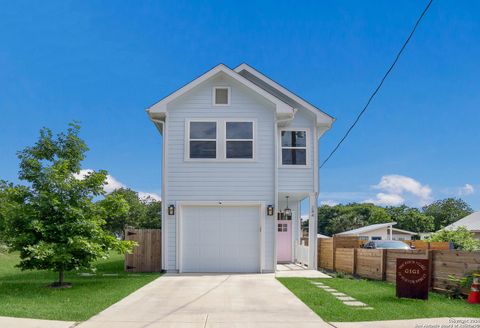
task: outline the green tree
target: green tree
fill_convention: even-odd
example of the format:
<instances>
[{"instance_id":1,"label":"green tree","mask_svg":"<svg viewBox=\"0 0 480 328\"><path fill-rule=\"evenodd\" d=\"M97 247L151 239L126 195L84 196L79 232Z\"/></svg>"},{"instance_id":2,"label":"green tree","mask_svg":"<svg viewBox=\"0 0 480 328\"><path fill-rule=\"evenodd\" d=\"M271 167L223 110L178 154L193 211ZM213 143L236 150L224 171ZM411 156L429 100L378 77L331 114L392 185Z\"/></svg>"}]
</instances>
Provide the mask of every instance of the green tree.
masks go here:
<instances>
[{"instance_id":1,"label":"green tree","mask_svg":"<svg viewBox=\"0 0 480 328\"><path fill-rule=\"evenodd\" d=\"M455 249L469 251L480 250L480 241L475 238L475 234L471 232L465 227L462 226L455 229L442 229L435 233L430 237L428 241L437 242L452 242Z\"/></svg>"},{"instance_id":2,"label":"green tree","mask_svg":"<svg viewBox=\"0 0 480 328\"><path fill-rule=\"evenodd\" d=\"M19 179L28 183L28 187L22 186L12 186L8 187L7 230L7 243L10 248L20 252L20 262L18 266L22 269L46 269L58 272L58 281L54 286L64 286L64 271L91 267L97 259L107 257L111 250L126 252L134 246L131 242L120 241L103 229L105 222L105 210L93 202L94 198L104 194L103 188L106 182L107 171L90 172L82 179L77 179L74 175L79 174L82 161L88 148L82 139L78 137L80 126L71 123L66 133L58 133L55 138L48 128L41 129L39 139L34 146L26 148L18 153L20 164Z\"/></svg>"},{"instance_id":3,"label":"green tree","mask_svg":"<svg viewBox=\"0 0 480 328\"><path fill-rule=\"evenodd\" d=\"M106 228L117 236L123 236L123 233L126 227L141 228L161 228L161 202L153 200L153 198L141 199L136 191L128 188L120 188L113 191L109 196L114 199L118 197L122 198L126 203L128 207L128 210L120 213L114 209L109 205L110 201L108 197L103 200L99 201L99 205L103 207L107 211Z\"/></svg>"},{"instance_id":4,"label":"green tree","mask_svg":"<svg viewBox=\"0 0 480 328\"><path fill-rule=\"evenodd\" d=\"M324 206L320 207L318 212L319 226L320 227L319 232L324 234L331 235L338 233L372 224L391 222L392 220L386 209L373 204L353 203L352 204L342 205L337 205L333 207Z\"/></svg>"},{"instance_id":5,"label":"green tree","mask_svg":"<svg viewBox=\"0 0 480 328\"><path fill-rule=\"evenodd\" d=\"M128 216L130 210L130 206L129 204L122 194L116 193L111 193L101 200L97 202L98 206L103 209L105 217L105 224L104 228L114 234L118 238L122 237L123 227L125 221Z\"/></svg>"},{"instance_id":6,"label":"green tree","mask_svg":"<svg viewBox=\"0 0 480 328\"><path fill-rule=\"evenodd\" d=\"M402 229L418 233L423 232L430 232L434 230L434 219L432 216L424 214L416 208L411 208L405 205L402 205L397 207L390 207L386 208L387 212L391 217L393 221L397 222L396 228Z\"/></svg>"},{"instance_id":7,"label":"green tree","mask_svg":"<svg viewBox=\"0 0 480 328\"><path fill-rule=\"evenodd\" d=\"M6 217L7 195L8 185L5 181L1 180L0 181L0 244L2 243L4 239L6 221Z\"/></svg>"},{"instance_id":8,"label":"green tree","mask_svg":"<svg viewBox=\"0 0 480 328\"><path fill-rule=\"evenodd\" d=\"M472 209L464 200L457 198L446 198L448 199L439 200L429 205L423 207L424 214L434 217L434 229L438 230L449 225L470 214L474 211Z\"/></svg>"},{"instance_id":9,"label":"green tree","mask_svg":"<svg viewBox=\"0 0 480 328\"><path fill-rule=\"evenodd\" d=\"M142 221L141 226L142 228L151 229L161 229L161 201L157 201L153 199L148 199L144 201L146 208L144 220Z\"/></svg>"},{"instance_id":10,"label":"green tree","mask_svg":"<svg viewBox=\"0 0 480 328\"><path fill-rule=\"evenodd\" d=\"M328 235L331 230L330 226L332 221L338 214L338 206L334 206L324 205L318 208L318 233L324 234Z\"/></svg>"}]
</instances>

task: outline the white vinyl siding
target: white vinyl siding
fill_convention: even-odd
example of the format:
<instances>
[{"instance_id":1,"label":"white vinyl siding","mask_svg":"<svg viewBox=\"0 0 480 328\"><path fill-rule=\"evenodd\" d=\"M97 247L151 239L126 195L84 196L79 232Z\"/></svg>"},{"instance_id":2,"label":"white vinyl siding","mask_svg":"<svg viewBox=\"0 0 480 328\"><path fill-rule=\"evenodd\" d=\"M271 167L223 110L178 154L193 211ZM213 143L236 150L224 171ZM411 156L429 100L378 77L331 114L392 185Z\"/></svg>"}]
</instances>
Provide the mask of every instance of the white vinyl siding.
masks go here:
<instances>
[{"instance_id":1,"label":"white vinyl siding","mask_svg":"<svg viewBox=\"0 0 480 328\"><path fill-rule=\"evenodd\" d=\"M274 127L275 117L274 105L257 94L232 79L223 76L214 78L193 89L188 93L169 104L167 109L168 131L168 139L166 143L168 157L165 177L168 186L166 204L174 204L179 201L261 201L267 204L274 204L275 197L274 192L275 170ZM239 160L233 159L221 160L223 155L217 154L218 160L186 160L186 122L193 120L219 120L223 122L234 121L254 121L254 160ZM264 235L264 270L273 272L274 216L266 216ZM168 228L167 253L167 270L172 271L179 267L176 261L176 253L177 241L174 233L176 224L175 217L171 217ZM212 90L214 86L230 86L230 106L212 106ZM216 148L223 153L224 142ZM219 121L217 128L223 124Z\"/></svg>"},{"instance_id":2,"label":"white vinyl siding","mask_svg":"<svg viewBox=\"0 0 480 328\"><path fill-rule=\"evenodd\" d=\"M281 151L281 133L282 129L279 129L278 135L279 145L279 157L278 180L278 192L314 192L314 166L314 148L317 144L314 138L315 122L313 114L305 110L301 110L296 113L295 117L286 130L307 130L307 165L291 165L285 166L281 165L282 156Z\"/></svg>"}]
</instances>

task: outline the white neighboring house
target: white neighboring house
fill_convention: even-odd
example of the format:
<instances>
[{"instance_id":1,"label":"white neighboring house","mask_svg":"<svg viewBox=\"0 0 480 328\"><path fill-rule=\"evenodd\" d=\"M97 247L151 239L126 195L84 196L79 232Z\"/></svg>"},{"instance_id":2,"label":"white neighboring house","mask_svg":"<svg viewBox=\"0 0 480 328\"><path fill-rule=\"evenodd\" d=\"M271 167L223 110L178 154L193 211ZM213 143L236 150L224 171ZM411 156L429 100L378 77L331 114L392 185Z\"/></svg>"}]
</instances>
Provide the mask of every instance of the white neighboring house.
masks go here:
<instances>
[{"instance_id":1,"label":"white neighboring house","mask_svg":"<svg viewBox=\"0 0 480 328\"><path fill-rule=\"evenodd\" d=\"M246 64L231 69L220 64L147 109L148 114L163 137L162 188L162 268L168 272L274 272L278 262L299 262L313 269L317 269L317 201L319 189L318 164L319 138L332 127L333 118ZM309 204L309 246L300 245L300 202L307 199Z\"/></svg>"},{"instance_id":2,"label":"white neighboring house","mask_svg":"<svg viewBox=\"0 0 480 328\"><path fill-rule=\"evenodd\" d=\"M480 239L480 211L471 214L445 227L445 229L451 229L449 230L455 229L461 226L465 227L469 231L474 233L476 239Z\"/></svg>"},{"instance_id":3,"label":"white neighboring house","mask_svg":"<svg viewBox=\"0 0 480 328\"><path fill-rule=\"evenodd\" d=\"M336 234L336 236L356 236L363 240L411 240L413 236L418 234L416 233L392 227L397 223L395 222L388 222L390 223L375 224L351 230Z\"/></svg>"}]
</instances>

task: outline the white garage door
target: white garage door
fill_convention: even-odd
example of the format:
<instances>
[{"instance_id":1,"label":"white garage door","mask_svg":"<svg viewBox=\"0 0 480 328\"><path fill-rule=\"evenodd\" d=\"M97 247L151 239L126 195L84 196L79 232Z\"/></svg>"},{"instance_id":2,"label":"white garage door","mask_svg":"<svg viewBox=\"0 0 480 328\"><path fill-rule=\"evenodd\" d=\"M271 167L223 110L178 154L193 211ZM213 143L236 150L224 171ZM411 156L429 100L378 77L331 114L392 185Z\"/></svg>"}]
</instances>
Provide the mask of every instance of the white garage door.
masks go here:
<instances>
[{"instance_id":1,"label":"white garage door","mask_svg":"<svg viewBox=\"0 0 480 328\"><path fill-rule=\"evenodd\" d=\"M259 207L251 206L183 206L182 210L181 227L181 272L260 272L260 230Z\"/></svg>"}]
</instances>

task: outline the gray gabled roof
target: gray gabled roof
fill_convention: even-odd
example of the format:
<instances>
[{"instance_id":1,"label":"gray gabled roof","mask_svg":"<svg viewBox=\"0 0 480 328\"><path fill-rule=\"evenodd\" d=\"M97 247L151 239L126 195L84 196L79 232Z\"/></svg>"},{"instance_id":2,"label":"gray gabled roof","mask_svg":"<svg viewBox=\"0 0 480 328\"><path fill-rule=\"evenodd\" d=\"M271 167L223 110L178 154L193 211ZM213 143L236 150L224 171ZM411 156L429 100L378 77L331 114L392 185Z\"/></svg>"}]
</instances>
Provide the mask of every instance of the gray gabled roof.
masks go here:
<instances>
[{"instance_id":1,"label":"gray gabled roof","mask_svg":"<svg viewBox=\"0 0 480 328\"><path fill-rule=\"evenodd\" d=\"M244 77L266 91L294 108L299 109L301 108L310 111L316 115L318 125L324 125L331 126L335 120L334 118L289 90L282 86L254 68L245 63L243 63L234 69L238 74Z\"/></svg>"},{"instance_id":2,"label":"gray gabled roof","mask_svg":"<svg viewBox=\"0 0 480 328\"><path fill-rule=\"evenodd\" d=\"M473 231L480 231L480 211L471 214L457 221L446 227L446 229L455 229L458 227L463 226L467 228L468 230Z\"/></svg>"}]
</instances>

